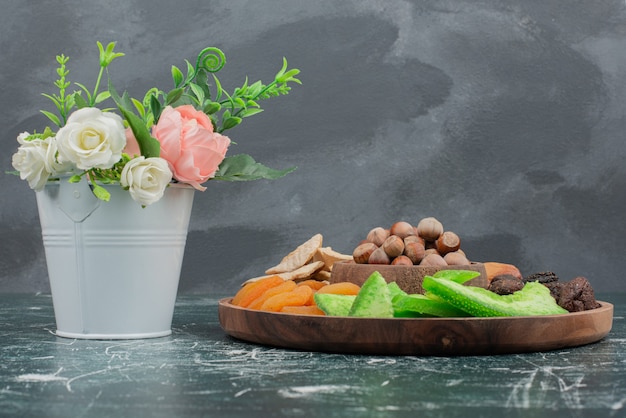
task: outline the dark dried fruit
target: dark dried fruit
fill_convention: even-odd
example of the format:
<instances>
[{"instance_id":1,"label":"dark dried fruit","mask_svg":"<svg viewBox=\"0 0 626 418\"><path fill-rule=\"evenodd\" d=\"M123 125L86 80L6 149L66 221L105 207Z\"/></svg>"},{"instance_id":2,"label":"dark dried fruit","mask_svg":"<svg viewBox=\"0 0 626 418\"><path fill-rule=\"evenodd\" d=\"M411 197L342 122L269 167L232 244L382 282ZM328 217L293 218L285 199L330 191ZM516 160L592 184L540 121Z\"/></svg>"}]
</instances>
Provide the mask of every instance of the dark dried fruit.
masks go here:
<instances>
[{"instance_id":1,"label":"dark dried fruit","mask_svg":"<svg viewBox=\"0 0 626 418\"><path fill-rule=\"evenodd\" d=\"M556 281L552 281L552 282L543 283L544 286L548 287L553 298L558 302L558 301L560 297L561 289L565 283L560 282Z\"/></svg>"},{"instance_id":2,"label":"dark dried fruit","mask_svg":"<svg viewBox=\"0 0 626 418\"><path fill-rule=\"evenodd\" d=\"M555 282L559 280L558 276L554 273L549 271L545 272L541 272L530 275L524 278L524 282L538 281L540 283L544 284L552 282Z\"/></svg>"},{"instance_id":3,"label":"dark dried fruit","mask_svg":"<svg viewBox=\"0 0 626 418\"><path fill-rule=\"evenodd\" d=\"M508 295L520 290L524 287L524 282L517 277L509 274L502 274L494 277L491 281L488 288L491 291L500 295Z\"/></svg>"},{"instance_id":4,"label":"dark dried fruit","mask_svg":"<svg viewBox=\"0 0 626 418\"><path fill-rule=\"evenodd\" d=\"M560 290L560 294L558 300L557 299L559 305L570 312L578 312L597 308L601 306L595 299L593 288L585 277L579 276L569 282L563 283Z\"/></svg>"}]
</instances>

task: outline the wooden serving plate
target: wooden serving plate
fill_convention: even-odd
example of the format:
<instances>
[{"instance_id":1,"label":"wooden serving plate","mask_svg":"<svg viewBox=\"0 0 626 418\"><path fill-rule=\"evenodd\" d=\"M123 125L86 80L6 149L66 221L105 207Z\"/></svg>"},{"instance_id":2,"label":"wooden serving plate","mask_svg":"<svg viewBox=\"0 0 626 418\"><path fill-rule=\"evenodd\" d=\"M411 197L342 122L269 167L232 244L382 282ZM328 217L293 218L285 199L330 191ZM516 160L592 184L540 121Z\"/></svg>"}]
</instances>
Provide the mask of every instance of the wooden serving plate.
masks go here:
<instances>
[{"instance_id":1,"label":"wooden serving plate","mask_svg":"<svg viewBox=\"0 0 626 418\"><path fill-rule=\"evenodd\" d=\"M428 275L432 275L438 271L443 270L468 270L480 272L479 276L466 283L468 285L487 288L488 284L487 276L484 264L480 263L472 263L469 265L461 265L441 267L417 266L386 265L364 264L358 264L352 261L346 261L344 262L338 262L333 265L332 272L329 280L331 283L340 282L352 282L361 286L373 272L378 271L384 277L387 282L396 282L400 288L408 293L416 293L423 294L422 283L424 277Z\"/></svg>"},{"instance_id":2,"label":"wooden serving plate","mask_svg":"<svg viewBox=\"0 0 626 418\"><path fill-rule=\"evenodd\" d=\"M584 345L599 341L607 335L612 328L613 304L601 302L601 307L593 310L557 315L513 317L475 318L370 318L336 317L267 312L242 308L229 303L232 298L226 298L219 301L218 309L220 325L229 336L249 342L277 347L309 351L354 354L389 355L450 356L506 354L553 350Z\"/></svg>"}]
</instances>

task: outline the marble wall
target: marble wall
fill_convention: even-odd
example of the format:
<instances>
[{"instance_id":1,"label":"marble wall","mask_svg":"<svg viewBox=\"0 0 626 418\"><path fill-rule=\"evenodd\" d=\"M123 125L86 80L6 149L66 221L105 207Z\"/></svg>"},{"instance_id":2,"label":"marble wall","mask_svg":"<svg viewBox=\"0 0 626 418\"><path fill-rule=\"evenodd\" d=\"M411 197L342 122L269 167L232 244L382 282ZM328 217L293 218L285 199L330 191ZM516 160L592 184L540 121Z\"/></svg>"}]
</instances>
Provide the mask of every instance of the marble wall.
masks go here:
<instances>
[{"instance_id":1,"label":"marble wall","mask_svg":"<svg viewBox=\"0 0 626 418\"><path fill-rule=\"evenodd\" d=\"M295 172L280 180L243 183L209 182L207 191L196 194L180 287L181 292L231 292L245 279L258 275L312 235L322 233L325 245L348 254L374 225L387 227L397 220L415 222L432 215L461 237L463 249L472 260L515 263L525 275L549 269L564 279L585 275L598 291L626 291L621 273L626 269L623 211L626 204L625 154L626 5L623 1L569 2L484 1L329 0L208 1L116 0L98 3L69 0L58 2L4 2L0 19L0 111L2 166L9 172L18 133L43 129L47 120L37 111L51 108L41 92L54 92L55 54L69 55L70 79L92 85L98 68L96 41L114 42L126 56L114 62L109 70L118 87L140 97L149 87L171 88L170 65L182 66L207 45L223 48L228 60L220 78L227 90L240 86L244 79L270 81L286 56L290 65L300 69L302 83L287 96L262 102L266 111L230 131L233 153L247 153L274 168L299 167ZM34 193L17 176L0 175L0 290L7 292L49 292Z\"/></svg>"}]
</instances>

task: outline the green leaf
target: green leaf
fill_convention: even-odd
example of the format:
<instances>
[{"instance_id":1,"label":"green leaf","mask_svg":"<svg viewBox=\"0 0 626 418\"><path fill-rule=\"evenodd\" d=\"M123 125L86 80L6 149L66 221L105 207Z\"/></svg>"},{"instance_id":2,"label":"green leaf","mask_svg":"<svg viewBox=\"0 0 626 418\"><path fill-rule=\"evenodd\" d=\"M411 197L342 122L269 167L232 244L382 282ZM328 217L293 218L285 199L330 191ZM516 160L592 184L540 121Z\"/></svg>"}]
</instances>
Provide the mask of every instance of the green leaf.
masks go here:
<instances>
[{"instance_id":1,"label":"green leaf","mask_svg":"<svg viewBox=\"0 0 626 418\"><path fill-rule=\"evenodd\" d=\"M126 107L124 98L119 96L110 82L108 88L112 98L117 105L122 115L127 121L138 143L141 153L141 155L147 158L160 156L160 144L158 140L151 136L151 135L143 120L129 109L130 106ZM123 96L127 96L125 92Z\"/></svg>"},{"instance_id":2,"label":"green leaf","mask_svg":"<svg viewBox=\"0 0 626 418\"><path fill-rule=\"evenodd\" d=\"M197 74L192 64L187 60L185 60L187 67L187 79L186 77L185 83L188 83L192 81L193 79Z\"/></svg>"},{"instance_id":3,"label":"green leaf","mask_svg":"<svg viewBox=\"0 0 626 418\"><path fill-rule=\"evenodd\" d=\"M107 67L113 60L124 55L123 53L114 53L115 42L110 42L107 46L105 51L102 44L98 40L97 44L100 54L99 53L100 66L103 68Z\"/></svg>"},{"instance_id":4,"label":"green leaf","mask_svg":"<svg viewBox=\"0 0 626 418\"><path fill-rule=\"evenodd\" d=\"M276 81L283 76L286 70L288 65L287 61L285 57L283 57L283 63L282 67L279 71L275 76L275 79Z\"/></svg>"},{"instance_id":5,"label":"green leaf","mask_svg":"<svg viewBox=\"0 0 626 418\"><path fill-rule=\"evenodd\" d=\"M174 82L175 87L180 87L183 83L184 79L184 75L180 69L173 65L172 64L171 71Z\"/></svg>"},{"instance_id":6,"label":"green leaf","mask_svg":"<svg viewBox=\"0 0 626 418\"><path fill-rule=\"evenodd\" d=\"M239 155L229 156L224 159L220 165L214 179L228 181L246 181L262 179L269 179L271 180L283 177L287 174L294 171L297 167L293 167L283 170L278 170L269 168L257 162L250 156L246 154L237 154Z\"/></svg>"},{"instance_id":7,"label":"green leaf","mask_svg":"<svg viewBox=\"0 0 626 418\"><path fill-rule=\"evenodd\" d=\"M233 102L235 106L240 108L244 108L246 107L246 103L242 98L238 97L237 97L233 99Z\"/></svg>"},{"instance_id":8,"label":"green leaf","mask_svg":"<svg viewBox=\"0 0 626 418\"><path fill-rule=\"evenodd\" d=\"M99 199L103 201L109 201L110 199L110 193L103 187L99 185L95 184L94 183L92 191L95 196Z\"/></svg>"},{"instance_id":9,"label":"green leaf","mask_svg":"<svg viewBox=\"0 0 626 418\"><path fill-rule=\"evenodd\" d=\"M248 108L243 110L239 113L240 117L244 118L247 117L252 116L259 113L263 112L263 109L257 108Z\"/></svg>"},{"instance_id":10,"label":"green leaf","mask_svg":"<svg viewBox=\"0 0 626 418\"><path fill-rule=\"evenodd\" d=\"M145 117L145 109L142 102L136 99L132 98L132 102L135 108L138 112L139 114L142 118Z\"/></svg>"},{"instance_id":11,"label":"green leaf","mask_svg":"<svg viewBox=\"0 0 626 418\"><path fill-rule=\"evenodd\" d=\"M66 98L65 107L66 111L68 111L72 109L76 104L75 96L80 96L80 92L74 92L74 93L67 96Z\"/></svg>"},{"instance_id":12,"label":"green leaf","mask_svg":"<svg viewBox=\"0 0 626 418\"><path fill-rule=\"evenodd\" d=\"M237 89L236 90L236 91L239 90L243 92L247 91L248 87L248 78L246 75L246 77L243 84L241 88Z\"/></svg>"},{"instance_id":13,"label":"green leaf","mask_svg":"<svg viewBox=\"0 0 626 418\"><path fill-rule=\"evenodd\" d=\"M154 121L157 122L160 117L162 110L162 106L157 97L153 95L151 96L150 97L150 110L154 117Z\"/></svg>"},{"instance_id":14,"label":"green leaf","mask_svg":"<svg viewBox=\"0 0 626 418\"><path fill-rule=\"evenodd\" d=\"M204 106L203 110L208 116L217 112L221 109L221 105L219 103L215 102L209 102Z\"/></svg>"},{"instance_id":15,"label":"green leaf","mask_svg":"<svg viewBox=\"0 0 626 418\"><path fill-rule=\"evenodd\" d=\"M166 105L174 103L183 95L184 91L185 90L181 88L177 88L172 90L167 94L165 103Z\"/></svg>"},{"instance_id":16,"label":"green leaf","mask_svg":"<svg viewBox=\"0 0 626 418\"><path fill-rule=\"evenodd\" d=\"M238 125L242 122L242 118L233 116L227 119L223 122L222 131L233 128L234 127Z\"/></svg>"},{"instance_id":17,"label":"green leaf","mask_svg":"<svg viewBox=\"0 0 626 418\"><path fill-rule=\"evenodd\" d=\"M48 111L42 110L41 111L42 115L43 114L56 125L60 127L61 126L61 122L58 116Z\"/></svg>"},{"instance_id":18,"label":"green leaf","mask_svg":"<svg viewBox=\"0 0 626 418\"><path fill-rule=\"evenodd\" d=\"M49 99L54 103L57 108L61 108L61 106L62 106L60 101L56 96L47 94L46 93L42 93L42 97L43 96Z\"/></svg>"},{"instance_id":19,"label":"green leaf","mask_svg":"<svg viewBox=\"0 0 626 418\"><path fill-rule=\"evenodd\" d=\"M73 83L78 86L84 91L87 96L87 97L90 101L91 97L91 94L85 85L84 85L80 83L76 82L77 83Z\"/></svg>"},{"instance_id":20,"label":"green leaf","mask_svg":"<svg viewBox=\"0 0 626 418\"><path fill-rule=\"evenodd\" d=\"M78 109L84 108L89 106L87 102L82 96L79 91L73 94L74 98L74 101Z\"/></svg>"},{"instance_id":21,"label":"green leaf","mask_svg":"<svg viewBox=\"0 0 626 418\"><path fill-rule=\"evenodd\" d=\"M248 87L248 97L257 97L259 93L263 90L264 86L262 82L261 81L257 81Z\"/></svg>"},{"instance_id":22,"label":"green leaf","mask_svg":"<svg viewBox=\"0 0 626 418\"><path fill-rule=\"evenodd\" d=\"M123 107L129 109L133 106L132 101L126 91L121 97L114 88L109 78L108 83L108 90L111 95L111 97L114 101L118 107Z\"/></svg>"},{"instance_id":23,"label":"green leaf","mask_svg":"<svg viewBox=\"0 0 626 418\"><path fill-rule=\"evenodd\" d=\"M96 96L95 102L96 104L100 103L109 98L110 98L110 92L106 91L103 91Z\"/></svg>"},{"instance_id":24,"label":"green leaf","mask_svg":"<svg viewBox=\"0 0 626 418\"><path fill-rule=\"evenodd\" d=\"M147 158L160 156L160 143L156 138L152 137L148 129L141 118L140 118L133 113L125 109L121 108L119 109L127 120L132 131L138 143L141 153L141 155Z\"/></svg>"},{"instance_id":25,"label":"green leaf","mask_svg":"<svg viewBox=\"0 0 626 418\"><path fill-rule=\"evenodd\" d=\"M300 70L296 69L292 69L284 74L275 80L279 83L284 83L288 81L293 81L299 83L301 82L297 79L296 79L292 77L300 73Z\"/></svg>"},{"instance_id":26,"label":"green leaf","mask_svg":"<svg viewBox=\"0 0 626 418\"><path fill-rule=\"evenodd\" d=\"M211 100L212 95L208 81L208 72L200 67L195 76L195 81L197 85L201 88L204 93L205 100Z\"/></svg>"},{"instance_id":27,"label":"green leaf","mask_svg":"<svg viewBox=\"0 0 626 418\"><path fill-rule=\"evenodd\" d=\"M223 93L224 92L220 82L218 78L213 74L213 76L216 88L216 95L214 99L215 101L219 101L220 100Z\"/></svg>"},{"instance_id":28,"label":"green leaf","mask_svg":"<svg viewBox=\"0 0 626 418\"><path fill-rule=\"evenodd\" d=\"M197 99L198 103L203 103L205 98L205 94L202 88L198 85L194 83L190 83L189 86Z\"/></svg>"}]
</instances>

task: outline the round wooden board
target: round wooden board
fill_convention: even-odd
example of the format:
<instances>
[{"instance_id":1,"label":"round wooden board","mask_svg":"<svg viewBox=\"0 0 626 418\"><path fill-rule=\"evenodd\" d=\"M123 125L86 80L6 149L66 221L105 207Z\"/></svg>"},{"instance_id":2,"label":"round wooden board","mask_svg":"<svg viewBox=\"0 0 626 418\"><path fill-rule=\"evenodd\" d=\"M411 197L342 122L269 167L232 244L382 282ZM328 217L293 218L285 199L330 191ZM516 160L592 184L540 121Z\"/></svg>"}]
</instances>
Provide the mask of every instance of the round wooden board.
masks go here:
<instances>
[{"instance_id":1,"label":"round wooden board","mask_svg":"<svg viewBox=\"0 0 626 418\"><path fill-rule=\"evenodd\" d=\"M242 308L229 303L232 298L226 298L219 301L218 311L220 323L224 331L232 337L257 344L308 351L354 354L443 356L489 355L544 351L579 346L599 341L607 335L612 328L613 304L601 301L601 307L593 310L559 315L485 318L368 318L334 317L267 312Z\"/></svg>"}]
</instances>

